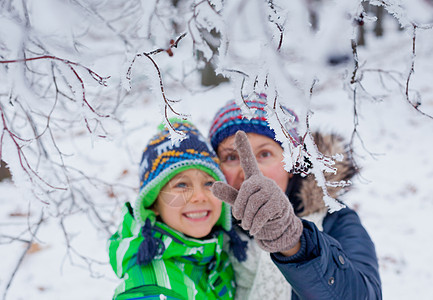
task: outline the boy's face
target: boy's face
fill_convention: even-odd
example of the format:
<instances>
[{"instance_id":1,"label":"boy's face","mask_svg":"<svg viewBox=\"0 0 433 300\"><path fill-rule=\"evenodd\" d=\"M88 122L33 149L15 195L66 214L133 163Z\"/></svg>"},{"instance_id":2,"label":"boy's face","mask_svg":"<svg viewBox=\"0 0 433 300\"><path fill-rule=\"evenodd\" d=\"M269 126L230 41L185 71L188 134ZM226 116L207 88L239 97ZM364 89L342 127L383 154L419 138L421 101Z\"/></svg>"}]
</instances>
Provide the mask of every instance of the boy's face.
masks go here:
<instances>
[{"instance_id":1,"label":"boy's face","mask_svg":"<svg viewBox=\"0 0 433 300\"><path fill-rule=\"evenodd\" d=\"M167 183L161 190L153 208L156 214L160 216L163 222L172 228L194 238L201 238L209 234L211 230L219 218L221 213L222 202L214 196L211 191L212 184L216 181L214 178L205 172L197 169L189 169L178 174Z\"/></svg>"},{"instance_id":2,"label":"boy's face","mask_svg":"<svg viewBox=\"0 0 433 300\"><path fill-rule=\"evenodd\" d=\"M289 173L284 169L283 156L283 149L276 141L266 136L254 133L247 133L248 138L260 169L264 176L274 180L280 188L284 191L286 190L289 178L294 175ZM244 173L240 165L239 157L234 145L235 135L232 135L221 142L218 147L217 153L221 162L221 168L229 185L239 190L240 187L244 180Z\"/></svg>"}]
</instances>

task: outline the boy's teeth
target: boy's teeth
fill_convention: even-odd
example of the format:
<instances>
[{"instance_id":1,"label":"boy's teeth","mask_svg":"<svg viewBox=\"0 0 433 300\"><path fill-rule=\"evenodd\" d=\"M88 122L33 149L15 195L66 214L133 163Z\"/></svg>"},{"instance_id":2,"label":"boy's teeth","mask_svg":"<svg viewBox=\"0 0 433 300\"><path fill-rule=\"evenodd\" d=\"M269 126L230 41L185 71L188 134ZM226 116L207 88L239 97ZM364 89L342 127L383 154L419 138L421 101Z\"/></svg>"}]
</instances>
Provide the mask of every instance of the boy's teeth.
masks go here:
<instances>
[{"instance_id":1,"label":"boy's teeth","mask_svg":"<svg viewBox=\"0 0 433 300\"><path fill-rule=\"evenodd\" d=\"M208 212L206 210L205 212L189 213L184 214L189 218L196 219L201 218L207 216Z\"/></svg>"}]
</instances>

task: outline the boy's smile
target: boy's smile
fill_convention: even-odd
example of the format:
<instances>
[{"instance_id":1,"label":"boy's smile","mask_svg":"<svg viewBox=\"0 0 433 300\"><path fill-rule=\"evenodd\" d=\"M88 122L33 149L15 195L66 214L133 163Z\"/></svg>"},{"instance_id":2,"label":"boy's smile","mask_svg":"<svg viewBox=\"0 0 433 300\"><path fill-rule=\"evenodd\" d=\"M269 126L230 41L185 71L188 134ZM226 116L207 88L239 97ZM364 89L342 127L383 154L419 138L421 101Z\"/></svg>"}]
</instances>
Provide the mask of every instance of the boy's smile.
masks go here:
<instances>
[{"instance_id":1,"label":"boy's smile","mask_svg":"<svg viewBox=\"0 0 433 300\"><path fill-rule=\"evenodd\" d=\"M204 211L190 212L184 213L185 217L186 217L193 220L200 221L209 215L210 212L206 210Z\"/></svg>"}]
</instances>

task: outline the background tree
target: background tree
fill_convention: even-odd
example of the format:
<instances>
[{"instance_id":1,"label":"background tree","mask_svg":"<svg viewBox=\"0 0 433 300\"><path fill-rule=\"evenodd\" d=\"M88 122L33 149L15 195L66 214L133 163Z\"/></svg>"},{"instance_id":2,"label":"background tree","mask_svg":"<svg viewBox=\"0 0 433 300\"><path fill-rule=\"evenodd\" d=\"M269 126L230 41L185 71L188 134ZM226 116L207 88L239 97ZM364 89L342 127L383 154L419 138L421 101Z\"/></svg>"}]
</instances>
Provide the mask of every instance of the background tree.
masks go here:
<instances>
[{"instance_id":1,"label":"background tree","mask_svg":"<svg viewBox=\"0 0 433 300\"><path fill-rule=\"evenodd\" d=\"M217 1L196 0L104 1L7 0L0 3L0 141L0 157L11 171L13 180L40 210L40 214L30 216L25 240L21 234L0 235L2 244L25 243L31 246L37 238L37 228L49 219L56 220L64 233L67 255L77 258L89 266L102 263L82 255L72 241L67 223L68 218L75 215L86 215L98 229L108 236L116 223L116 212L121 202L132 199L136 191L134 173L127 169L98 172L113 157L95 157L91 149L107 143L119 143L128 155L133 167L137 159L137 135L149 124L162 120L169 126L168 117L192 118L179 97L200 93L205 97L209 87L228 81L233 90L233 96L243 108L246 116L251 113L243 103L244 98L255 93L267 93L271 124L285 149L287 168L304 172L305 157L314 163L313 173L322 187L329 209L338 209L338 205L327 196L326 185L348 183L324 183L323 171L332 171L333 160L317 152L310 134L310 123L314 110L311 103L331 80L338 81L338 86L353 103L353 109L347 112L353 119L352 149L362 148L362 137L357 130L360 101L381 101L389 97L399 97L426 118L431 119L432 111L423 107L423 94L416 82L415 71L421 62L417 60L417 42L432 34L432 1L411 1L408 7L404 1L312 1L308 0L284 1L255 0ZM397 31L408 36L408 63L401 69L377 67L374 62L364 60L362 53L375 50L368 48L368 39L374 34L378 35L379 21L384 34ZM300 117L300 132L309 151L292 143L286 134L285 123L290 121L279 108L281 104L293 107ZM156 103L161 106L161 115L156 119L146 115L146 107ZM365 3L384 11L380 17L365 8ZM138 113L144 116L139 123L130 123L131 116ZM173 139L182 138L182 133L172 130ZM382 88L378 90L370 84L379 80ZM363 32L363 48L358 45L360 32ZM15 272L5 286L5 297Z\"/></svg>"}]
</instances>

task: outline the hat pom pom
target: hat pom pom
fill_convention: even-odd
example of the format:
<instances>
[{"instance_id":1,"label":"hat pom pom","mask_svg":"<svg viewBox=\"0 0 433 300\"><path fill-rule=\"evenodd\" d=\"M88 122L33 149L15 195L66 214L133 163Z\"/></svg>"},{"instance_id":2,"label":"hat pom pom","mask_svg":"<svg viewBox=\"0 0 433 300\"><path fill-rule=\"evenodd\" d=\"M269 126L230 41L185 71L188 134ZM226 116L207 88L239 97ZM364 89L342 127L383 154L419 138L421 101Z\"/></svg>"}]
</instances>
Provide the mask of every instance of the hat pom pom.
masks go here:
<instances>
[{"instance_id":1,"label":"hat pom pom","mask_svg":"<svg viewBox=\"0 0 433 300\"><path fill-rule=\"evenodd\" d=\"M146 265L152 261L156 255L164 253L165 247L163 243L162 243L161 239L157 238L152 235L152 227L150 219L146 219L145 224L142 228L141 232L144 239L142 243L140 244L137 255L137 263L140 265Z\"/></svg>"}]
</instances>

